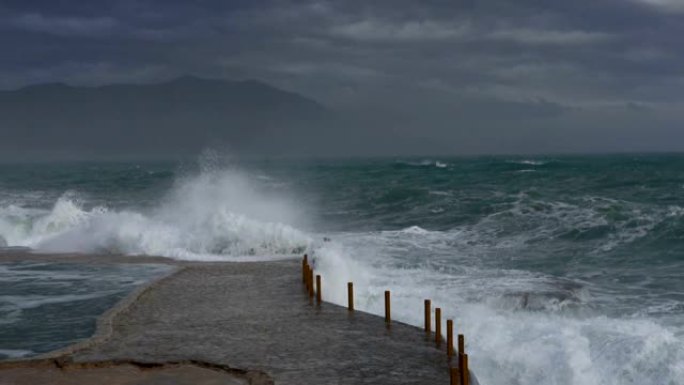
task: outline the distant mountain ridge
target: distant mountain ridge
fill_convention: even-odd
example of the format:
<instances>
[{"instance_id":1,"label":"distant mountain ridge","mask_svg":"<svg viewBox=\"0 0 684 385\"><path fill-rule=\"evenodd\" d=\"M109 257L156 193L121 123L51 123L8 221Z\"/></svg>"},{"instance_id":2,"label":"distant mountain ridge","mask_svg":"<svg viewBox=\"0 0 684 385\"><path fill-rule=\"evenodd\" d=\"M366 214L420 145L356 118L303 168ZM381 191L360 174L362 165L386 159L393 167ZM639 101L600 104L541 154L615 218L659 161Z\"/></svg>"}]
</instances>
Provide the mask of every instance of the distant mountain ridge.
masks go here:
<instances>
[{"instance_id":1,"label":"distant mountain ridge","mask_svg":"<svg viewBox=\"0 0 684 385\"><path fill-rule=\"evenodd\" d=\"M321 134L320 130L330 119L331 113L318 102L293 92L285 91L256 80L233 81L205 79L192 76L184 76L166 82L153 84L117 84L92 87L79 87L58 83L34 85L11 91L0 91L0 151L9 152L23 151L82 152L110 154L123 153L164 153L168 152L195 153L202 148L226 146L238 152L261 152L296 151L302 137Z\"/></svg>"}]
</instances>

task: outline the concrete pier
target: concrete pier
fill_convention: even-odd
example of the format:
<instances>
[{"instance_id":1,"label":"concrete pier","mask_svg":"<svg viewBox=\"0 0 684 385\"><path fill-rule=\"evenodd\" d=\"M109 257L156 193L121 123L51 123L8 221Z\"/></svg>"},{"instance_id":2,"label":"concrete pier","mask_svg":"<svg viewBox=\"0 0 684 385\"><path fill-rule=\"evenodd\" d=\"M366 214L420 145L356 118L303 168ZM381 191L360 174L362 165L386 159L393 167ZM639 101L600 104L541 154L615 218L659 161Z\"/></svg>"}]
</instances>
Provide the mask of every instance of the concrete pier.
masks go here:
<instances>
[{"instance_id":1,"label":"concrete pier","mask_svg":"<svg viewBox=\"0 0 684 385\"><path fill-rule=\"evenodd\" d=\"M158 370L165 370L164 365L170 365L173 371L191 370L196 374L203 370L212 372L205 379L199 374L194 379L196 384L240 383L259 384L449 384L449 361L444 351L435 349L433 339L427 338L424 330L397 322L387 329L384 318L326 303L319 306L310 300L303 286L300 259L274 262L242 263L211 263L179 265L179 270L136 294L108 315L109 321L100 323L99 335L86 343L53 356L49 359L0 364L0 384L21 384L42 365L77 368L110 368L124 364L126 373L133 376L137 368L151 365ZM218 373L226 378L224 382L218 382L214 376ZM139 384L156 383L154 379L145 382L141 376ZM73 381L79 384L92 383Z\"/></svg>"}]
</instances>

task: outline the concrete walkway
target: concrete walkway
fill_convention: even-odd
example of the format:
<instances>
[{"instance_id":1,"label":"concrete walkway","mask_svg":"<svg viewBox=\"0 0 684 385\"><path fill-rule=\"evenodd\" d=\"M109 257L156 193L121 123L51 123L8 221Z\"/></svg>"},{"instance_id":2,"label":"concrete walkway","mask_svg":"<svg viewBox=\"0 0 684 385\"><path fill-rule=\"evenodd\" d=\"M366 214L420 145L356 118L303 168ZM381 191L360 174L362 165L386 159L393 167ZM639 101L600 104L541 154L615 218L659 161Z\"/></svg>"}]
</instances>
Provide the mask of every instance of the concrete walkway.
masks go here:
<instances>
[{"instance_id":1,"label":"concrete walkway","mask_svg":"<svg viewBox=\"0 0 684 385\"><path fill-rule=\"evenodd\" d=\"M349 313L345 308L325 303L320 306L311 304L303 288L299 261L189 265L145 290L137 299L114 316L109 336L62 357L74 364L98 362L138 362L153 363L197 361L238 369L251 384L270 383L300 385L367 384L449 384L448 362L444 351L437 350L421 329L394 322L388 330L383 318L360 312ZM0 370L1 385L4 371ZM138 384L157 383L153 381Z\"/></svg>"}]
</instances>

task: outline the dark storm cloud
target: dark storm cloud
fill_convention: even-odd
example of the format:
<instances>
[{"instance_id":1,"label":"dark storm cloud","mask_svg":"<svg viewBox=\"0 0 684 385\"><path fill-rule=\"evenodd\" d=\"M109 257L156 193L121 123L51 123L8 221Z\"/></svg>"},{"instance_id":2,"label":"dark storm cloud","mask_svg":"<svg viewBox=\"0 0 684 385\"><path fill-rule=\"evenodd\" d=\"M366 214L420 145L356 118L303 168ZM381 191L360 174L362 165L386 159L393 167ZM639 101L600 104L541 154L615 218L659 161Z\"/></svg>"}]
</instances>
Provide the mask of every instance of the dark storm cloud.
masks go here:
<instances>
[{"instance_id":1,"label":"dark storm cloud","mask_svg":"<svg viewBox=\"0 0 684 385\"><path fill-rule=\"evenodd\" d=\"M224 78L256 78L308 95L338 109L376 120L375 114L392 118L408 132L419 127L434 142L446 137L462 143L495 137L521 142L520 149L551 149L555 140L575 141L578 148L589 139L565 134L577 126L601 131L605 143L627 131L629 141L640 141L634 115L652 111L642 123L668 134L682 119L678 112L684 101L684 52L680 36L684 36L684 8L680 0L589 0L567 1L511 0L411 1L404 0L356 1L215 1L190 2L172 1L31 1L5 1L0 7L0 43L5 54L0 61L0 87L11 88L37 82L62 81L79 84L156 81L185 73ZM488 144L472 151L508 151ZM475 134L465 127L478 127Z\"/></svg>"}]
</instances>

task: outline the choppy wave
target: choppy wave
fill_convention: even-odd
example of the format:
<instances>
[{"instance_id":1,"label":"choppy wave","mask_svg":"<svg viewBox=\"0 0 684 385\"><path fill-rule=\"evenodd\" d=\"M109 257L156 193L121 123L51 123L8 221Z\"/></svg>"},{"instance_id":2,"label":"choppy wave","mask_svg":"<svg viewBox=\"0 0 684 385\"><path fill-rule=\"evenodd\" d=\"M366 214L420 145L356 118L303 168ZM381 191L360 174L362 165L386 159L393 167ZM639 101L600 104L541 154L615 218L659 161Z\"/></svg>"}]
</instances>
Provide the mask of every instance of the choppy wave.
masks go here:
<instances>
[{"instance_id":1,"label":"choppy wave","mask_svg":"<svg viewBox=\"0 0 684 385\"><path fill-rule=\"evenodd\" d=\"M481 244L497 245L503 247L516 245L527 249L534 248L534 243L540 243L543 247L548 246L551 241L564 241L573 242L574 247L591 254L603 253L629 244L651 235L664 235L659 226L666 224L679 228L684 218L684 208L674 205L657 207L631 202L593 196L577 197L574 202L534 199L524 192L516 196L515 200L498 211L484 217L472 226L461 227L462 231L471 235L471 241Z\"/></svg>"}]
</instances>

